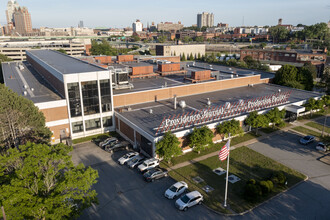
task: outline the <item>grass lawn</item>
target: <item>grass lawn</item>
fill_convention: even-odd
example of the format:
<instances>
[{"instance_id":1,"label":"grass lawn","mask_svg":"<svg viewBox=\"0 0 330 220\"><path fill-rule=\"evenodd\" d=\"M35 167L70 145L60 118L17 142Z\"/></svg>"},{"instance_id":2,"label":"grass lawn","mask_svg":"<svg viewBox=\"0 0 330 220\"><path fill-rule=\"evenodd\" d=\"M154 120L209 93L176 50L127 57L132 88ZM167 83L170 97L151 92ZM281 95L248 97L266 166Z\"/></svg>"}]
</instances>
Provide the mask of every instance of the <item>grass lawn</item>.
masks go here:
<instances>
[{"instance_id":1,"label":"grass lawn","mask_svg":"<svg viewBox=\"0 0 330 220\"><path fill-rule=\"evenodd\" d=\"M185 154L184 155L172 158L171 163L171 165L175 165L183 162L188 161L201 156L217 151L219 151L226 141L224 142L222 142L215 144L209 148L202 151L201 151L199 155L198 153L193 151ZM247 133L240 137L234 137L231 141L231 146L253 139L257 137L254 133Z\"/></svg>"},{"instance_id":2,"label":"grass lawn","mask_svg":"<svg viewBox=\"0 0 330 220\"><path fill-rule=\"evenodd\" d=\"M304 125L306 125L310 127L312 127L319 130L321 133L323 129L323 125L320 124L315 122L309 122ZM324 131L328 133L330 133L330 128L326 126L325 125L325 129Z\"/></svg>"},{"instance_id":3,"label":"grass lawn","mask_svg":"<svg viewBox=\"0 0 330 220\"><path fill-rule=\"evenodd\" d=\"M86 137L75 139L72 141L74 145L75 144L81 143L85 142L90 141L93 139L105 139L109 137L116 136L118 136L116 132L110 132L112 133L107 133L94 135Z\"/></svg>"},{"instance_id":4,"label":"grass lawn","mask_svg":"<svg viewBox=\"0 0 330 220\"><path fill-rule=\"evenodd\" d=\"M321 137L321 133L317 132L301 126L299 126L292 128L292 129L305 134L307 135L311 135L317 137Z\"/></svg>"},{"instance_id":5,"label":"grass lawn","mask_svg":"<svg viewBox=\"0 0 330 220\"><path fill-rule=\"evenodd\" d=\"M268 179L274 171L283 171L287 179L288 184L287 187L290 187L304 179L304 175L281 164L267 157L244 146L230 152L230 170L229 175L234 174L242 180L233 184L228 182L228 202L230 205L231 209L237 213L240 213L257 205L259 202L248 202L243 197L245 182L252 178L258 181ZM224 209L222 207L224 199L225 187L225 174L219 176L212 171L214 169L220 167L226 170L227 161L219 161L218 156L214 156L200 162L174 170L169 173L171 177L179 181L183 180L187 182L190 190L197 190L203 194L204 198L204 204L215 210L226 213L229 211ZM262 202L282 191L286 188L284 187L274 187L274 191L267 196L262 198ZM211 193L207 194L201 189L204 185L208 185L215 189ZM199 184L196 183L191 179L199 175L205 181Z\"/></svg>"}]
</instances>

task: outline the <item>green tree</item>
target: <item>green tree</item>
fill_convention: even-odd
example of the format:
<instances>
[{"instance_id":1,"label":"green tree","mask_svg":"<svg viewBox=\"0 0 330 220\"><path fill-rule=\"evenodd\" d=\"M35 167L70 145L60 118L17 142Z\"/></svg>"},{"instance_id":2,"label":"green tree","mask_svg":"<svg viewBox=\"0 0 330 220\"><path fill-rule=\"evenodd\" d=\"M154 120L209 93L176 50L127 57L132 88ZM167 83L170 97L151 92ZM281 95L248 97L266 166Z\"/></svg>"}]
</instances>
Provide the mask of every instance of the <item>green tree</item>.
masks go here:
<instances>
[{"instance_id":1,"label":"green tree","mask_svg":"<svg viewBox=\"0 0 330 220\"><path fill-rule=\"evenodd\" d=\"M201 60L201 55L199 51L198 54L197 59L200 60Z\"/></svg>"},{"instance_id":2,"label":"green tree","mask_svg":"<svg viewBox=\"0 0 330 220\"><path fill-rule=\"evenodd\" d=\"M27 141L31 141L39 143L48 143L50 139L51 133L45 125L45 117L33 103L33 102L19 95L11 90L3 84L0 84L0 145L4 146L4 148L8 148L12 146L17 146L21 144L25 144Z\"/></svg>"},{"instance_id":3,"label":"green tree","mask_svg":"<svg viewBox=\"0 0 330 220\"><path fill-rule=\"evenodd\" d=\"M11 59L6 56L2 54L0 54L0 83L4 83L2 69L1 63L4 62L12 61L12 59Z\"/></svg>"},{"instance_id":4,"label":"green tree","mask_svg":"<svg viewBox=\"0 0 330 220\"><path fill-rule=\"evenodd\" d=\"M240 127L240 122L234 119L233 119L229 121L226 121L218 125L217 125L216 129L218 134L222 134L225 136L223 137L228 137L229 132L230 133L232 137L233 136L237 135L242 136L244 132L241 126Z\"/></svg>"},{"instance_id":5,"label":"green tree","mask_svg":"<svg viewBox=\"0 0 330 220\"><path fill-rule=\"evenodd\" d=\"M245 123L251 127L255 128L256 130L256 135L258 135L258 129L260 128L267 127L269 124L269 119L264 115L263 114L259 115L257 111L252 111L245 120Z\"/></svg>"},{"instance_id":6,"label":"green tree","mask_svg":"<svg viewBox=\"0 0 330 220\"><path fill-rule=\"evenodd\" d=\"M330 67L326 67L323 72L323 74L321 78L321 83L323 83L325 87L325 90L326 94L330 95Z\"/></svg>"},{"instance_id":7,"label":"green tree","mask_svg":"<svg viewBox=\"0 0 330 220\"><path fill-rule=\"evenodd\" d=\"M316 110L318 106L316 100L314 98L310 98L304 106L305 106L307 111L310 111L310 117L312 117L312 114L313 110Z\"/></svg>"},{"instance_id":8,"label":"green tree","mask_svg":"<svg viewBox=\"0 0 330 220\"><path fill-rule=\"evenodd\" d=\"M98 41L94 40L92 40L92 45L90 51L92 55L106 55L111 56L118 55L118 51L114 48L111 47L109 43L105 40L103 40L100 44Z\"/></svg>"},{"instance_id":9,"label":"green tree","mask_svg":"<svg viewBox=\"0 0 330 220\"><path fill-rule=\"evenodd\" d=\"M131 39L133 42L137 42L141 40L139 36L137 35L133 35L131 38Z\"/></svg>"},{"instance_id":10,"label":"green tree","mask_svg":"<svg viewBox=\"0 0 330 220\"><path fill-rule=\"evenodd\" d=\"M297 81L298 69L294 66L286 64L286 65L283 66L276 72L274 80L274 83L280 85L287 86L300 89L304 87L304 86Z\"/></svg>"},{"instance_id":11,"label":"green tree","mask_svg":"<svg viewBox=\"0 0 330 220\"><path fill-rule=\"evenodd\" d=\"M200 43L203 42L204 42L204 40L203 36L197 36L196 38L195 36L195 41Z\"/></svg>"},{"instance_id":12,"label":"green tree","mask_svg":"<svg viewBox=\"0 0 330 220\"><path fill-rule=\"evenodd\" d=\"M169 162L173 156L178 156L182 154L182 151L180 147L179 148L180 142L176 136L169 131L170 132L166 132L163 137L160 141L156 143L156 153L166 161Z\"/></svg>"},{"instance_id":13,"label":"green tree","mask_svg":"<svg viewBox=\"0 0 330 220\"><path fill-rule=\"evenodd\" d=\"M283 26L272 26L274 27L270 27L269 30L270 33L273 38L273 42L276 43L277 43L286 39L287 39L289 32L287 28Z\"/></svg>"},{"instance_id":14,"label":"green tree","mask_svg":"<svg viewBox=\"0 0 330 220\"><path fill-rule=\"evenodd\" d=\"M264 49L267 45L265 42L261 42L263 43L260 43L259 47L260 45L260 48Z\"/></svg>"},{"instance_id":15,"label":"green tree","mask_svg":"<svg viewBox=\"0 0 330 220\"><path fill-rule=\"evenodd\" d=\"M260 62L253 59L252 56L249 55L245 57L244 56L243 61L247 64L248 68L253 69L258 69L260 65Z\"/></svg>"},{"instance_id":16,"label":"green tree","mask_svg":"<svg viewBox=\"0 0 330 220\"><path fill-rule=\"evenodd\" d=\"M176 52L174 50L174 56L176 56Z\"/></svg>"},{"instance_id":17,"label":"green tree","mask_svg":"<svg viewBox=\"0 0 330 220\"><path fill-rule=\"evenodd\" d=\"M210 63L214 63L217 62L217 59L214 53L211 54L206 57L206 62Z\"/></svg>"},{"instance_id":18,"label":"green tree","mask_svg":"<svg viewBox=\"0 0 330 220\"><path fill-rule=\"evenodd\" d=\"M67 53L64 49L60 49L56 51L60 52L64 54L68 54Z\"/></svg>"},{"instance_id":19,"label":"green tree","mask_svg":"<svg viewBox=\"0 0 330 220\"><path fill-rule=\"evenodd\" d=\"M307 90L312 91L312 90L314 86L313 79L313 74L314 76L313 70L312 70L308 67L303 66L303 67L300 68L297 75L297 82L303 85L303 89ZM316 68L315 70L315 76L316 74ZM315 69L315 66L311 66L314 67Z\"/></svg>"},{"instance_id":20,"label":"green tree","mask_svg":"<svg viewBox=\"0 0 330 220\"><path fill-rule=\"evenodd\" d=\"M186 36L181 40L185 43L188 43L192 41L192 38L188 36Z\"/></svg>"},{"instance_id":21,"label":"green tree","mask_svg":"<svg viewBox=\"0 0 330 220\"><path fill-rule=\"evenodd\" d=\"M194 60L193 54L191 52L189 59L190 61Z\"/></svg>"},{"instance_id":22,"label":"green tree","mask_svg":"<svg viewBox=\"0 0 330 220\"><path fill-rule=\"evenodd\" d=\"M206 149L204 148L210 147L213 143L213 142L212 138L214 137L213 133L208 127L204 126L200 128L194 128L193 132L189 135L190 144L196 152L200 153L200 151Z\"/></svg>"},{"instance_id":23,"label":"green tree","mask_svg":"<svg viewBox=\"0 0 330 220\"><path fill-rule=\"evenodd\" d=\"M184 52L181 57L181 61L186 61L186 57Z\"/></svg>"},{"instance_id":24,"label":"green tree","mask_svg":"<svg viewBox=\"0 0 330 220\"><path fill-rule=\"evenodd\" d=\"M285 111L284 109L280 111L276 106L275 108L271 109L266 115L269 120L270 123L272 123L273 128L277 125L281 126L284 122L283 120L285 116Z\"/></svg>"},{"instance_id":25,"label":"green tree","mask_svg":"<svg viewBox=\"0 0 330 220\"><path fill-rule=\"evenodd\" d=\"M28 143L25 145L20 145L19 148L10 148L7 152L0 155L0 200L5 210L7 218L12 219L70 219L78 217L84 209L91 206L91 204L97 202L96 194L95 190L92 190L92 185L97 182L98 172L90 167L85 168L83 164L74 166L69 153L73 148L62 144L50 146L43 144Z\"/></svg>"},{"instance_id":26,"label":"green tree","mask_svg":"<svg viewBox=\"0 0 330 220\"><path fill-rule=\"evenodd\" d=\"M159 43L163 43L166 42L167 38L165 35L162 35L158 37L157 40Z\"/></svg>"}]
</instances>

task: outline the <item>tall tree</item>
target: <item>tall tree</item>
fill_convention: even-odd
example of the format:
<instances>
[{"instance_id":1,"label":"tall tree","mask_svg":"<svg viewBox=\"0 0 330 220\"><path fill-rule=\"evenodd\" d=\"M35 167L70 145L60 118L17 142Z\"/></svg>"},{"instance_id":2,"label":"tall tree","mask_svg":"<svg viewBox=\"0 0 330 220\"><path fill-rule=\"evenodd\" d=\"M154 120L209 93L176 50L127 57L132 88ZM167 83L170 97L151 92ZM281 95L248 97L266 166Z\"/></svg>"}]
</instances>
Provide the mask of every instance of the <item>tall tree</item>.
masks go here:
<instances>
[{"instance_id":1,"label":"tall tree","mask_svg":"<svg viewBox=\"0 0 330 220\"><path fill-rule=\"evenodd\" d=\"M259 115L257 111L254 111L249 114L249 116L245 119L245 123L251 127L256 128L256 133L258 136L258 129L263 127L267 127L269 124L269 119L264 115L263 114Z\"/></svg>"},{"instance_id":2,"label":"tall tree","mask_svg":"<svg viewBox=\"0 0 330 220\"><path fill-rule=\"evenodd\" d=\"M316 100L314 98L310 98L305 105L307 111L310 111L310 117L312 117L312 114L313 110L316 110L318 106Z\"/></svg>"},{"instance_id":3,"label":"tall tree","mask_svg":"<svg viewBox=\"0 0 330 220\"><path fill-rule=\"evenodd\" d=\"M181 61L186 61L186 57L184 52L181 57Z\"/></svg>"},{"instance_id":4,"label":"tall tree","mask_svg":"<svg viewBox=\"0 0 330 220\"><path fill-rule=\"evenodd\" d=\"M194 128L193 132L190 134L189 138L190 142L190 146L193 147L194 150L199 153L200 151L206 149L204 148L210 147L213 143L212 138L214 137L213 133L208 127L204 126L200 128Z\"/></svg>"},{"instance_id":5,"label":"tall tree","mask_svg":"<svg viewBox=\"0 0 330 220\"><path fill-rule=\"evenodd\" d=\"M10 90L9 88L2 84L0 84L0 145L5 146L6 149L12 146L17 146L21 144L25 144L27 141L31 141L39 143L48 143L51 133L45 125L45 117L33 103L33 102L25 98Z\"/></svg>"},{"instance_id":6,"label":"tall tree","mask_svg":"<svg viewBox=\"0 0 330 220\"><path fill-rule=\"evenodd\" d=\"M285 116L285 111L284 109L280 111L276 106L275 108L271 109L266 115L269 120L270 123L272 123L273 128L277 125L281 125L285 122L283 120Z\"/></svg>"},{"instance_id":7,"label":"tall tree","mask_svg":"<svg viewBox=\"0 0 330 220\"><path fill-rule=\"evenodd\" d=\"M295 66L289 65L288 66L287 64L283 66L276 72L275 76L274 81L275 84L287 86L300 89L303 89L304 87L302 84L297 81L298 70Z\"/></svg>"},{"instance_id":8,"label":"tall tree","mask_svg":"<svg viewBox=\"0 0 330 220\"><path fill-rule=\"evenodd\" d=\"M25 145L20 145L19 148L10 148L7 152L0 155L0 200L5 210L7 218L12 219L70 219L78 217L85 208L89 207L93 203L97 202L96 193L91 187L95 184L98 177L98 172L90 167L85 168L83 164L74 166L68 154L73 148L62 144L55 146L50 146L43 144L38 144L28 143Z\"/></svg>"},{"instance_id":9,"label":"tall tree","mask_svg":"<svg viewBox=\"0 0 330 220\"><path fill-rule=\"evenodd\" d=\"M228 137L228 135L230 132L231 136L239 135L242 135L244 131L243 130L241 126L240 127L240 122L234 119L233 119L229 121L226 121L218 125L217 125L216 129L218 134L222 134L225 136L223 137Z\"/></svg>"},{"instance_id":10,"label":"tall tree","mask_svg":"<svg viewBox=\"0 0 330 220\"><path fill-rule=\"evenodd\" d=\"M286 39L287 39L289 32L287 28L283 26L272 26L274 27L270 27L269 30L270 33L273 38L273 42L277 43Z\"/></svg>"},{"instance_id":11,"label":"tall tree","mask_svg":"<svg viewBox=\"0 0 330 220\"><path fill-rule=\"evenodd\" d=\"M180 147L179 148L180 142L176 136L169 131L170 132L166 132L163 137L160 141L156 143L156 153L166 161L169 162L172 157L174 156L178 156L182 154L182 151Z\"/></svg>"}]
</instances>

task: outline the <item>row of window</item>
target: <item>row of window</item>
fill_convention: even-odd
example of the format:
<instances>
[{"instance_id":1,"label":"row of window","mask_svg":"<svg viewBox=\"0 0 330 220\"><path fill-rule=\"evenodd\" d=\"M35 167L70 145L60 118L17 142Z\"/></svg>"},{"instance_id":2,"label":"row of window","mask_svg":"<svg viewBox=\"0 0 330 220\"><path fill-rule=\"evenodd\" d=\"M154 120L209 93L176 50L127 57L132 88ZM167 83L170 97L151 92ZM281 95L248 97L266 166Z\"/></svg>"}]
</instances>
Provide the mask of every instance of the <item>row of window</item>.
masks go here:
<instances>
[{"instance_id":1,"label":"row of window","mask_svg":"<svg viewBox=\"0 0 330 220\"><path fill-rule=\"evenodd\" d=\"M95 119L86 120L85 122L85 126L87 132L88 131L101 128L101 119L99 118L97 118ZM83 121L78 121L80 122L73 122L72 125L72 132L75 133L79 133L84 131L83 128ZM103 117L102 119L102 123L104 128L106 127L110 127L113 125L112 122L112 117L110 116L106 117Z\"/></svg>"},{"instance_id":2,"label":"row of window","mask_svg":"<svg viewBox=\"0 0 330 220\"><path fill-rule=\"evenodd\" d=\"M82 99L83 103L83 110L81 104L81 100L79 87L79 83L69 83L68 86L69 105L71 117L75 117L82 116L82 111L84 112L84 115L90 115L100 113L99 94L101 97L101 106L102 112L107 112L111 111L111 94L110 79L106 80L100 80L100 95L98 92L98 85L97 81L81 82Z\"/></svg>"},{"instance_id":3,"label":"row of window","mask_svg":"<svg viewBox=\"0 0 330 220\"><path fill-rule=\"evenodd\" d=\"M284 56L283 55L287 57L290 57L290 54L288 53L282 54L284 53L276 53L278 54L274 53L273 54L271 53L264 53L265 56L269 56L272 55L276 56L276 55L280 56ZM255 54L253 55L258 55L258 52L248 52L242 51L242 54L246 54L250 55ZM291 54L291 57L295 57L296 56L295 54Z\"/></svg>"}]
</instances>

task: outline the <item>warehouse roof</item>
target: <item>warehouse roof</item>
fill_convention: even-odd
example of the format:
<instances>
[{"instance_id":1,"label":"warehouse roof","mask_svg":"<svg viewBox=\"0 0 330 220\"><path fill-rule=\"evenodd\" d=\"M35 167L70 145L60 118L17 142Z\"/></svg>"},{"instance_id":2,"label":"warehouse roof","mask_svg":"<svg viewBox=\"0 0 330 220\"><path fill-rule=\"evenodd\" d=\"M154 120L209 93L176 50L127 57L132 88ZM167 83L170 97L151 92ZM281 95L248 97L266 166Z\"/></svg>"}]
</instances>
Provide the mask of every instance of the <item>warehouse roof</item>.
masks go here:
<instances>
[{"instance_id":1,"label":"warehouse roof","mask_svg":"<svg viewBox=\"0 0 330 220\"><path fill-rule=\"evenodd\" d=\"M270 95L275 93L281 90L281 92L288 92L292 90L291 94L286 104L295 103L306 100L312 97L316 97L321 96L317 93L293 89L272 84L259 84L252 87L248 86L230 89L195 95L177 98L178 103L182 100L184 100L186 104L186 108L183 109L178 106L176 111L173 106L173 99L169 99L167 100L130 106L132 110L128 111L124 111L120 109L116 109L116 114L118 114L135 125L142 129L150 135L155 137L159 135L155 135L158 125L159 127L164 118L172 118L176 115L184 113L190 113L194 111L198 111L203 109L208 108L207 99L209 98L212 104L209 108L223 105L227 102L234 103L240 100L247 100ZM150 113L150 109L152 109L152 114ZM217 120L221 121L222 119Z\"/></svg>"},{"instance_id":2,"label":"warehouse roof","mask_svg":"<svg viewBox=\"0 0 330 220\"><path fill-rule=\"evenodd\" d=\"M59 52L52 50L29 50L28 53L30 53L48 65L57 70L63 74L78 73L89 72L104 71L105 69L98 66L78 59Z\"/></svg>"}]
</instances>

